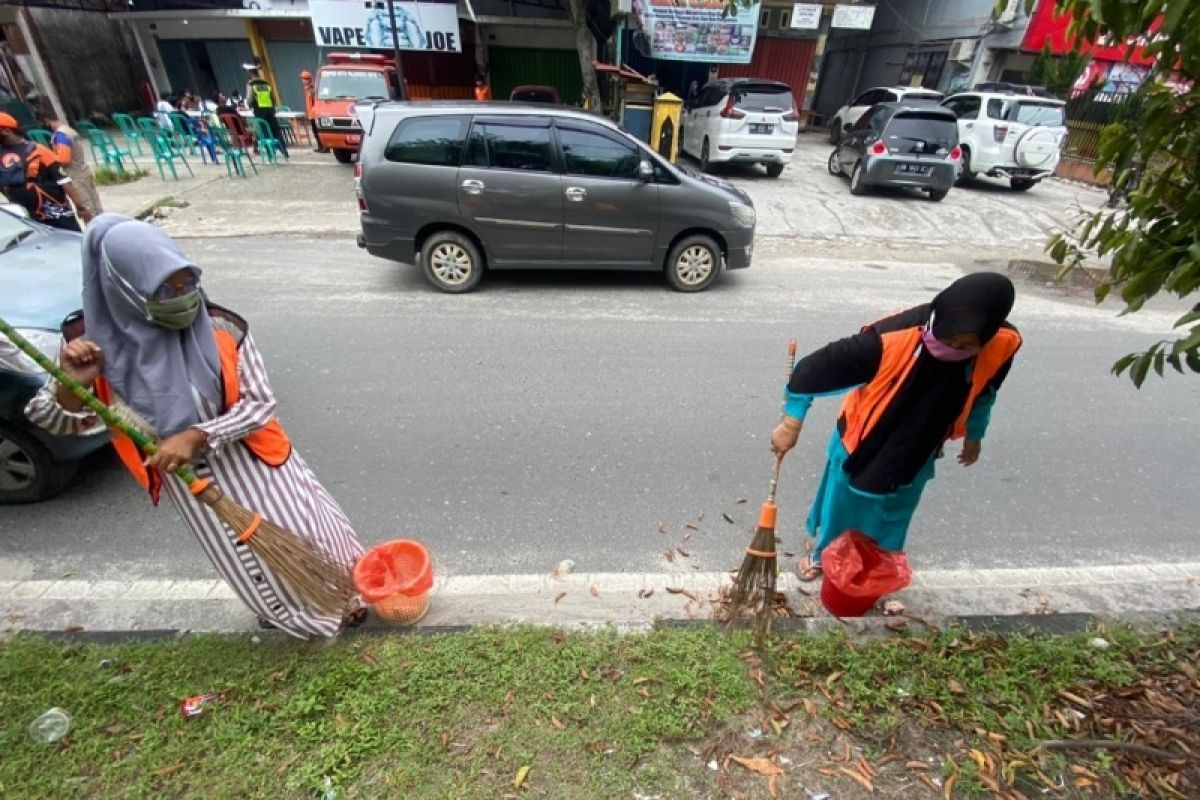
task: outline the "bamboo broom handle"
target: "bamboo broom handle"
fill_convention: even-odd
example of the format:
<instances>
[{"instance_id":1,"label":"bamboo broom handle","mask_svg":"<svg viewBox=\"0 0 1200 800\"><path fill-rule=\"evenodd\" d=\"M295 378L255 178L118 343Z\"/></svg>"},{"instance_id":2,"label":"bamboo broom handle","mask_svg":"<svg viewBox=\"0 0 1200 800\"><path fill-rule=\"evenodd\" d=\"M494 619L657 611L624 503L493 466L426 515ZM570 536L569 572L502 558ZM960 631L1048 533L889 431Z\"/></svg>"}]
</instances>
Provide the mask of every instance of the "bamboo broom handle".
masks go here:
<instances>
[{"instance_id":1,"label":"bamboo broom handle","mask_svg":"<svg viewBox=\"0 0 1200 800\"><path fill-rule=\"evenodd\" d=\"M797 348L797 343L795 339L790 339L787 348L787 368L785 382L784 400L781 413L786 409L787 393L786 387L791 378L795 363ZM773 503L775 499L782 460L782 455L777 455L774 461L769 491L768 502Z\"/></svg>"},{"instance_id":2,"label":"bamboo broom handle","mask_svg":"<svg viewBox=\"0 0 1200 800\"><path fill-rule=\"evenodd\" d=\"M149 454L153 454L157 449L157 443L138 429L130 425L118 416L89 390L69 375L12 327L7 321L0 317L0 330L8 339L101 418L108 427L119 431L130 438L140 449ZM199 479L189 466L183 465L174 470L174 474L190 485Z\"/></svg>"}]
</instances>

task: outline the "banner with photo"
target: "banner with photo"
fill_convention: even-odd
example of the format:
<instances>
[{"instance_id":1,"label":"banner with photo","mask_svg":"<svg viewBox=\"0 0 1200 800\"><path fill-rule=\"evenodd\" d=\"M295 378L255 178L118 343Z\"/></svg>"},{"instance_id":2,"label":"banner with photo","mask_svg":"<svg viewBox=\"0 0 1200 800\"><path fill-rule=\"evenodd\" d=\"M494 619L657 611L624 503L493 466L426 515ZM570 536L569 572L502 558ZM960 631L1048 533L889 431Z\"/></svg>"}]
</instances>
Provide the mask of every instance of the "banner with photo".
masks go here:
<instances>
[{"instance_id":1,"label":"banner with photo","mask_svg":"<svg viewBox=\"0 0 1200 800\"><path fill-rule=\"evenodd\" d=\"M319 47L391 49L393 44L391 21L385 0L309 0L308 4L316 43ZM398 0L394 4L397 37L401 50L426 50L438 52L462 52L456 3L403 2Z\"/></svg>"},{"instance_id":2,"label":"banner with photo","mask_svg":"<svg viewBox=\"0 0 1200 800\"><path fill-rule=\"evenodd\" d=\"M755 44L761 4L757 2L748 7L738 5L737 13L732 16L724 16L725 4L722 0L648 0L642 4L642 23L651 45L651 56L658 59L715 63L746 64L751 61Z\"/></svg>"}]
</instances>

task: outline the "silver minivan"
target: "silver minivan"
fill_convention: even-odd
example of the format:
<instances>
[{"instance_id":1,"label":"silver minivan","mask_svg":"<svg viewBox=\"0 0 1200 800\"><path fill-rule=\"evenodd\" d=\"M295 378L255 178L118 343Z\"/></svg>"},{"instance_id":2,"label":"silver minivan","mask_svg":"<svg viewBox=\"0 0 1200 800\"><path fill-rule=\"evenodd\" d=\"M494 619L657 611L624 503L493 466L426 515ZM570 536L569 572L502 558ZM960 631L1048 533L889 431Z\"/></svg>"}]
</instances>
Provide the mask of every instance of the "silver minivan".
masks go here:
<instances>
[{"instance_id":1,"label":"silver minivan","mask_svg":"<svg viewBox=\"0 0 1200 800\"><path fill-rule=\"evenodd\" d=\"M707 289L724 269L748 268L752 255L756 212L748 195L730 184L671 164L608 121L578 111L513 103L445 102L382 103L357 109L365 132L355 178L362 228L358 243L373 255L418 266L438 289L457 294L475 289L487 269L603 269L663 271L669 284L683 293Z\"/></svg>"}]
</instances>

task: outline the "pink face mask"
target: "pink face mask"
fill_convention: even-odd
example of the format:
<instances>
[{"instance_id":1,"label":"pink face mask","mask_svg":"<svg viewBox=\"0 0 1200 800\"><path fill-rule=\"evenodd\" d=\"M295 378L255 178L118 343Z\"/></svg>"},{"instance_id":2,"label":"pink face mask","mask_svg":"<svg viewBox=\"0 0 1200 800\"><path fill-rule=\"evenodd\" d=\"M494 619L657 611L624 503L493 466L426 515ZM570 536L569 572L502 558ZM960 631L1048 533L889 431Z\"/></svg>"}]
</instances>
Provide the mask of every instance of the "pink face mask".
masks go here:
<instances>
[{"instance_id":1,"label":"pink face mask","mask_svg":"<svg viewBox=\"0 0 1200 800\"><path fill-rule=\"evenodd\" d=\"M978 347L968 348L956 348L942 342L935 337L930 329L926 329L922 335L922 342L927 351L936 359L946 362L960 362L975 357L982 349Z\"/></svg>"}]
</instances>

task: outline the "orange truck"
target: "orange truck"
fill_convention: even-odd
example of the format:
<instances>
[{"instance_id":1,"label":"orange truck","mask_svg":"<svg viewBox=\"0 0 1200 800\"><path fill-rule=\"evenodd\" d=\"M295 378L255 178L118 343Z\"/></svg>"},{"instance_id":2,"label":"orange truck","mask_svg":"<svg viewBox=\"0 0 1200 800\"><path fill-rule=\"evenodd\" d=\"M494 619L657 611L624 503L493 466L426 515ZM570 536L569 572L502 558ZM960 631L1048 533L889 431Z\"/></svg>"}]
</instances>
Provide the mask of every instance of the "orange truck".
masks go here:
<instances>
[{"instance_id":1,"label":"orange truck","mask_svg":"<svg viewBox=\"0 0 1200 800\"><path fill-rule=\"evenodd\" d=\"M398 75L394 58L379 54L331 53L319 69L315 84L313 112L319 140L322 146L332 151L339 162L348 164L361 145L362 133L361 125L352 108L358 101L398 99L400 95Z\"/></svg>"}]
</instances>

